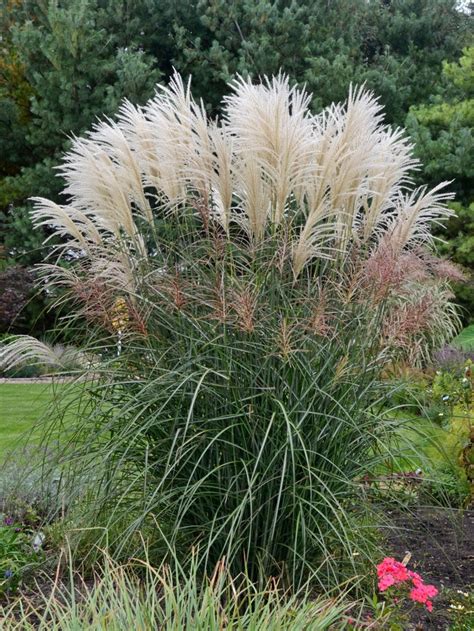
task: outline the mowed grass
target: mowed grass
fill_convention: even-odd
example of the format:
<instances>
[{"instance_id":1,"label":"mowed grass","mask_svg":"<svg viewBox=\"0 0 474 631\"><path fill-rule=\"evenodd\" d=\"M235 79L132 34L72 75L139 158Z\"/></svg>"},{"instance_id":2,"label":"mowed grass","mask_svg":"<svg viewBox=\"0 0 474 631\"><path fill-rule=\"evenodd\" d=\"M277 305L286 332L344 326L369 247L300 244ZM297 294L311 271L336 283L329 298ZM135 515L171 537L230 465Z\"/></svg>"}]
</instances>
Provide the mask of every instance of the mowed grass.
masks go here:
<instances>
[{"instance_id":1,"label":"mowed grass","mask_svg":"<svg viewBox=\"0 0 474 631\"><path fill-rule=\"evenodd\" d=\"M12 451L37 444L40 440L42 431L41 421L51 420L52 415L59 414L59 406L73 395L73 388L66 384L24 383L13 384L9 383L0 383L0 466ZM73 413L74 405L68 412L69 418Z\"/></svg>"}]
</instances>

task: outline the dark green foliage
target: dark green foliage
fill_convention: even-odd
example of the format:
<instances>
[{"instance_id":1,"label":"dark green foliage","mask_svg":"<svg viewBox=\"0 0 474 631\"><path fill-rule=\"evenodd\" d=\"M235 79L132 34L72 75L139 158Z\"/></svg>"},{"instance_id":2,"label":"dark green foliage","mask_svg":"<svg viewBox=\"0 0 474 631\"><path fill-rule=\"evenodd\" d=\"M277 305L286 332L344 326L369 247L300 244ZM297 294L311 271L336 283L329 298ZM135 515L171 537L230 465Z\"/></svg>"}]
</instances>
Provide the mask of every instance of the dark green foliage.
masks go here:
<instances>
[{"instance_id":1,"label":"dark green foliage","mask_svg":"<svg viewBox=\"0 0 474 631\"><path fill-rule=\"evenodd\" d=\"M465 48L459 62L443 64L443 81L426 105L412 107L407 118L407 129L415 142L416 154L423 164L423 171L417 177L433 184L443 180L452 180L451 187L455 192L458 202L452 205L456 214L439 234L446 242L440 245L440 251L465 268L469 275L467 283L455 285L456 296L464 310L463 314L466 324L474 318L474 279L472 275L474 271L474 140L473 136L474 114L474 47Z\"/></svg>"},{"instance_id":2,"label":"dark green foliage","mask_svg":"<svg viewBox=\"0 0 474 631\"><path fill-rule=\"evenodd\" d=\"M27 302L33 291L34 281L32 273L28 269L15 266L13 266L0 273L0 333L6 332L14 322Z\"/></svg>"},{"instance_id":3,"label":"dark green foliage","mask_svg":"<svg viewBox=\"0 0 474 631\"><path fill-rule=\"evenodd\" d=\"M37 294L35 286L35 269L31 267L23 267L19 265L6 265L4 269L0 271L0 333L28 333L34 331L39 335L43 334L45 330L53 325L53 319L51 314L45 313L47 304L45 297Z\"/></svg>"},{"instance_id":4,"label":"dark green foliage","mask_svg":"<svg viewBox=\"0 0 474 631\"><path fill-rule=\"evenodd\" d=\"M462 314L463 320L466 324L473 321L474 315L474 201L467 206L456 203L451 205L457 214L449 220L447 224L446 229L441 235L445 242L441 243L439 249L442 254L447 256L457 263L463 266L468 275L465 283L456 283L454 287L457 299L463 308Z\"/></svg>"},{"instance_id":5,"label":"dark green foliage","mask_svg":"<svg viewBox=\"0 0 474 631\"><path fill-rule=\"evenodd\" d=\"M0 181L0 204L7 215L4 242L9 254L16 258L18 254L29 262L36 262L39 257L35 247L29 249L23 238L25 230L33 232L26 213L15 209L33 195L43 195L56 200L63 185L54 174L54 167L68 146L68 137L82 132L91 125L96 117L114 113L125 95L134 102L142 102L152 94L155 85L161 75L154 59L141 48L140 22L130 14L129 2L122 1L75 0L67 3L50 2L33 2L17 5L5 2L12 13L9 35L11 49L2 50L11 67L13 57L17 65L17 78L4 85L0 95L0 119L6 127L13 122L6 147L17 147L12 164L7 164L0 175L9 176ZM20 103L18 93L18 84L26 84L29 96L28 114L20 125ZM115 28L120 20L122 29Z\"/></svg>"},{"instance_id":6,"label":"dark green foliage","mask_svg":"<svg viewBox=\"0 0 474 631\"><path fill-rule=\"evenodd\" d=\"M453 179L452 189L456 192L457 200L466 204L472 201L474 194L473 188L474 174L474 140L472 132L474 124L474 46L465 49L459 61L455 63L443 63L442 80L425 104L411 107L407 120L407 129L416 144L416 153L423 164L423 181L433 184L445 179Z\"/></svg>"},{"instance_id":7,"label":"dark green foliage","mask_svg":"<svg viewBox=\"0 0 474 631\"><path fill-rule=\"evenodd\" d=\"M119 12L127 2L106 2L107 10L101 9L102 3L95 0L77 0L69 3L48 3L48 9L33 22L26 22L13 30L13 43L20 52L20 58L25 66L25 75L34 92L30 100L31 120L26 136L31 147L40 147L43 156L50 155L63 147L68 135L80 133L89 126L96 116L115 112L121 99L126 95L133 102L140 102L151 95L160 73L153 69L153 60L138 48L136 27L132 34L127 33L127 25L125 20L121 31L112 31L110 22L113 12Z\"/></svg>"},{"instance_id":8,"label":"dark green foliage","mask_svg":"<svg viewBox=\"0 0 474 631\"><path fill-rule=\"evenodd\" d=\"M25 320L29 325L29 316L33 316L28 311L28 304L34 292L34 276L31 269L23 268L19 266L11 266L0 272L0 334L9 331L24 332Z\"/></svg>"},{"instance_id":9,"label":"dark green foliage","mask_svg":"<svg viewBox=\"0 0 474 631\"><path fill-rule=\"evenodd\" d=\"M295 80L305 84L314 95L313 105L317 109L346 97L348 83L365 83L380 95L390 122L403 123L410 104L424 101L439 79L442 60L456 58L466 40L468 25L466 16L458 12L454 0L396 0L391 2L356 0L337 0L330 2L303 0L296 2L261 0L239 0L230 4L224 0L210 1L202 0L189 6L189 15L174 24L177 45L173 61L180 73L193 75L195 90L206 102L216 106L225 90L225 83L236 73L247 75L275 74L282 70Z\"/></svg>"}]
</instances>

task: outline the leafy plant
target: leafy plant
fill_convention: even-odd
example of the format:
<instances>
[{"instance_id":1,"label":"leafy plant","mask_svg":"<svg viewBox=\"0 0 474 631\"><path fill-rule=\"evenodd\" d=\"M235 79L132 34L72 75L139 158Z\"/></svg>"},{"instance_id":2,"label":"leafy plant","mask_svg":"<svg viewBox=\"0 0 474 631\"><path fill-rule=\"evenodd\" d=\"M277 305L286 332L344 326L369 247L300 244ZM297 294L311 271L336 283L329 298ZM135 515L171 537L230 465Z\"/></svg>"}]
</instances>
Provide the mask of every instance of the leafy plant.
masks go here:
<instances>
[{"instance_id":1,"label":"leafy plant","mask_svg":"<svg viewBox=\"0 0 474 631\"><path fill-rule=\"evenodd\" d=\"M5 594L12 594L17 590L19 586L25 571L38 563L42 557L41 549L42 539L30 529L28 528L28 524L21 524L15 521L13 517L6 516L0 526L0 595Z\"/></svg>"},{"instance_id":2,"label":"leafy plant","mask_svg":"<svg viewBox=\"0 0 474 631\"><path fill-rule=\"evenodd\" d=\"M449 610L451 615L452 621L450 628L453 631L468 631L474 626L474 596L472 591L455 590L453 589L446 595L450 599Z\"/></svg>"},{"instance_id":3,"label":"leafy plant","mask_svg":"<svg viewBox=\"0 0 474 631\"><path fill-rule=\"evenodd\" d=\"M454 344L458 347L467 351L474 351L474 324L462 330L460 334L453 340L453 344Z\"/></svg>"},{"instance_id":4,"label":"leafy plant","mask_svg":"<svg viewBox=\"0 0 474 631\"><path fill-rule=\"evenodd\" d=\"M455 405L457 405L468 413L471 407L472 389L472 381L471 377L472 369L472 360L467 360L464 365L456 370L446 371L437 371L434 377L430 391L431 395L435 401L444 404L452 417Z\"/></svg>"},{"instance_id":5,"label":"leafy plant","mask_svg":"<svg viewBox=\"0 0 474 631\"><path fill-rule=\"evenodd\" d=\"M433 469L431 476L427 476L419 488L419 496L422 501L431 504L438 504L456 508L465 506L470 497L470 489L467 481L466 476L461 467L447 463L439 463L437 467Z\"/></svg>"}]
</instances>

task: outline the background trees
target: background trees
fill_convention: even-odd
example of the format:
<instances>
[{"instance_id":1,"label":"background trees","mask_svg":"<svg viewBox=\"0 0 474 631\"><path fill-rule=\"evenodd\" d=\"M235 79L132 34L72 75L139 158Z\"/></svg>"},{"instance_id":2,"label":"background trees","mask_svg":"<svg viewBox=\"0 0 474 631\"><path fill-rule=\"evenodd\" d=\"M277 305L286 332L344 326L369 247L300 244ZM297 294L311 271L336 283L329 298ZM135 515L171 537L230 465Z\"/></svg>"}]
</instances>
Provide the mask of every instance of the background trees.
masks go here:
<instances>
[{"instance_id":1,"label":"background trees","mask_svg":"<svg viewBox=\"0 0 474 631\"><path fill-rule=\"evenodd\" d=\"M300 82L304 82L314 95L313 106L318 109L345 97L348 84L365 82L381 96L389 122L403 123L409 106L426 99L438 82L443 59L453 59L458 55L468 35L468 19L456 9L456 2L449 0L336 0L329 2L310 0L289 1L281 0L240 0L230 4L224 0L209 1L201 0L191 5L187 19L174 24L177 45L174 62L179 71L194 75L196 90L215 106L225 91L225 83L237 72L244 74L276 74L281 69Z\"/></svg>"},{"instance_id":2,"label":"background trees","mask_svg":"<svg viewBox=\"0 0 474 631\"><path fill-rule=\"evenodd\" d=\"M456 194L456 202L452 205L457 214L449 221L446 231L438 232L447 242L441 245L440 250L472 273L474 269L474 144L473 140L474 108L474 47L467 47L458 62L443 62L441 77L436 93L432 95L426 104L412 106L407 117L407 129L416 144L416 152L423 164L423 171L417 175L419 180L423 176L426 182L434 183L444 179L452 180L451 188ZM457 296L464 308L464 318L468 321L474 317L474 283L472 274L467 283L455 285Z\"/></svg>"},{"instance_id":3,"label":"background trees","mask_svg":"<svg viewBox=\"0 0 474 631\"><path fill-rule=\"evenodd\" d=\"M472 240L467 239L472 212L468 205L472 197L472 48L459 60L472 35L470 14L458 10L456 0L268 0L197 0L190 2L159 0L1 0L0 83L0 229L1 268L20 264L27 267L41 260L44 234L32 230L27 199L37 194L59 201L62 183L53 170L69 143L69 137L89 128L97 116L114 115L123 96L139 104L151 96L155 82L168 79L174 67L184 75L192 74L194 95L203 99L211 113L217 113L228 81L235 75L277 74L280 69L314 93L312 106L315 111L346 96L348 83L365 83L381 97L389 123L404 124L409 111L408 126L417 142L419 156L426 162L425 174L431 183L455 177L460 208L458 221L450 225L458 263L472 265Z\"/></svg>"},{"instance_id":4,"label":"background trees","mask_svg":"<svg viewBox=\"0 0 474 631\"><path fill-rule=\"evenodd\" d=\"M5 237L8 254L29 264L42 255L34 250L40 241L23 240L31 225L22 206L32 194L50 194L56 199L62 187L60 179L54 176L54 169L72 134L78 134L91 125L96 116L113 114L125 95L135 102L141 102L152 94L154 85L162 77L154 61L140 46L140 20L130 14L130 3L93 0L74 0L68 3L38 0L31 2L5 2L8 24L3 24L8 36L2 55L3 80L0 104L5 145L1 163L0 201L6 215Z\"/></svg>"}]
</instances>

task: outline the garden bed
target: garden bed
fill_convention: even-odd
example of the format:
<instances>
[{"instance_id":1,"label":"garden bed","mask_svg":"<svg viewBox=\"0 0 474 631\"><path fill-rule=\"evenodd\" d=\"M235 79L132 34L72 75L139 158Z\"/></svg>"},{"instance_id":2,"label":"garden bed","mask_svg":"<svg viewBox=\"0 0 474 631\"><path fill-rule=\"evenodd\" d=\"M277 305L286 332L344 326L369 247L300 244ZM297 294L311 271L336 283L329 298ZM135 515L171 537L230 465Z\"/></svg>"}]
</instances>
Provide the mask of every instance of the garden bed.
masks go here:
<instances>
[{"instance_id":1,"label":"garden bed","mask_svg":"<svg viewBox=\"0 0 474 631\"><path fill-rule=\"evenodd\" d=\"M472 593L474 585L474 556L472 543L474 539L474 510L470 509L462 511L437 507L427 507L401 513L394 512L391 516L394 526L388 536L388 544L396 558L402 559L407 553L411 553L410 565L431 583L442 589L431 614L421 608L415 608L410 617L414 629L439 630L452 629L453 615L464 613L469 616L467 611L459 609L459 602L465 600L464 594ZM469 629L469 621L465 620L466 626L457 626L456 629Z\"/></svg>"}]
</instances>

